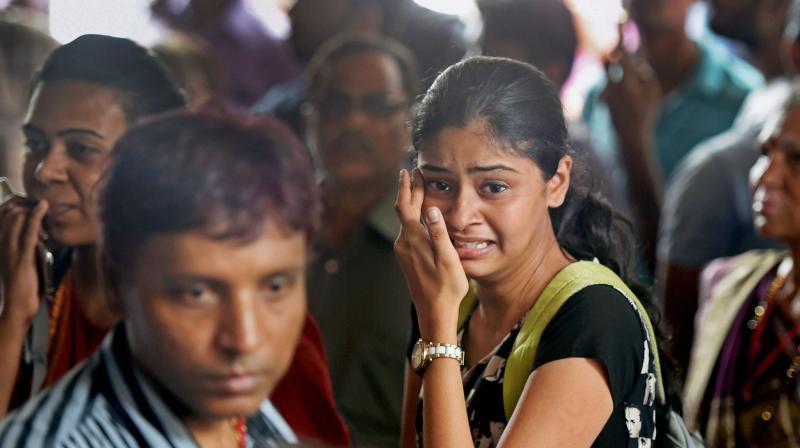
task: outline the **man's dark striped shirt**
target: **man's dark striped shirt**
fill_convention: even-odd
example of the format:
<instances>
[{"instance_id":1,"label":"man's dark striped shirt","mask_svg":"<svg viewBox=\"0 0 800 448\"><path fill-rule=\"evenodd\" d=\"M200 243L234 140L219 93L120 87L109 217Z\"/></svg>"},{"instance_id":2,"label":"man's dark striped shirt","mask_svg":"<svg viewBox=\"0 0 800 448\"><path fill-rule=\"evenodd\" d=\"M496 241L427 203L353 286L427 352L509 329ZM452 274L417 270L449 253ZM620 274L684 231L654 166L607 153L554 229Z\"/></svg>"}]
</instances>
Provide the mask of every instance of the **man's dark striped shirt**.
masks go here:
<instances>
[{"instance_id":1,"label":"man's dark striped shirt","mask_svg":"<svg viewBox=\"0 0 800 448\"><path fill-rule=\"evenodd\" d=\"M118 325L108 336L97 353L71 371L57 383L40 394L0 423L0 447L142 447L151 446L181 448L198 446L192 436L151 385L134 366L123 325ZM259 412L247 419L247 435L248 447L278 447L297 443L295 435L271 403L267 399L262 404Z\"/></svg>"}]
</instances>

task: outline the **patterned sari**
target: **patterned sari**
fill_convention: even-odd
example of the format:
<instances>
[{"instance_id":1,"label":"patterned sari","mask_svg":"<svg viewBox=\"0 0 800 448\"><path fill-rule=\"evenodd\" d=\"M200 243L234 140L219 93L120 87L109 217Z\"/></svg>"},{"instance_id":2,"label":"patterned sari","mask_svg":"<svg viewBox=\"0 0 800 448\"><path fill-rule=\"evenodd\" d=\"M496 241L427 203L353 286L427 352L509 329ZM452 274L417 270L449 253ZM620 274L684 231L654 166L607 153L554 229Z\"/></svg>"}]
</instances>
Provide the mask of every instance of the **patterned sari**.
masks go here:
<instances>
[{"instance_id":1,"label":"patterned sari","mask_svg":"<svg viewBox=\"0 0 800 448\"><path fill-rule=\"evenodd\" d=\"M685 415L691 424L702 431L709 447L800 447L800 397L798 393L797 370L800 366L800 326L770 298L777 296L777 270L786 253L774 251L755 251L741 256L712 263L704 272L697 332L685 388Z\"/></svg>"}]
</instances>

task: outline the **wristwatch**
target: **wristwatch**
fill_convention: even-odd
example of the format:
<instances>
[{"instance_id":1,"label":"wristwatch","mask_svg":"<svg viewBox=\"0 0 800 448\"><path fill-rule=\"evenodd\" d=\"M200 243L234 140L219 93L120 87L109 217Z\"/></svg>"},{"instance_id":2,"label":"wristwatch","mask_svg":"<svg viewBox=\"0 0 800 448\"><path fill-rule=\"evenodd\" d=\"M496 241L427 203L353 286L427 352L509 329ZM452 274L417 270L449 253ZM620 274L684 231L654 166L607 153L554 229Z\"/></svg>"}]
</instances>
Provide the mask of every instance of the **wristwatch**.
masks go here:
<instances>
[{"instance_id":1,"label":"wristwatch","mask_svg":"<svg viewBox=\"0 0 800 448\"><path fill-rule=\"evenodd\" d=\"M462 348L456 345L425 341L420 338L416 343L413 349L411 357L411 366L418 374L422 373L427 366L435 359L440 358L449 358L457 360L462 367L464 364L465 358L465 354Z\"/></svg>"}]
</instances>

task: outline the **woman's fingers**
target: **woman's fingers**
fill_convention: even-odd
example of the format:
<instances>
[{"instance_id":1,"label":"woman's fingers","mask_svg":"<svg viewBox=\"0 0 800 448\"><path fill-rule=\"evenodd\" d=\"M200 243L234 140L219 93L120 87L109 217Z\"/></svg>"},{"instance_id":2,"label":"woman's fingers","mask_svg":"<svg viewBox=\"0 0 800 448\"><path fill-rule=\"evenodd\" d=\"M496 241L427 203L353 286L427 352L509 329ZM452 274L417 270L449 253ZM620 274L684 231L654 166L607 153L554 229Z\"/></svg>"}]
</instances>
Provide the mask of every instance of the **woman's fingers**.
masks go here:
<instances>
[{"instance_id":1,"label":"woman's fingers","mask_svg":"<svg viewBox=\"0 0 800 448\"><path fill-rule=\"evenodd\" d=\"M396 212L401 222L405 226L413 217L413 210L411 206L411 198L412 194L411 189L411 180L407 170L404 169L400 171L399 185L396 204L395 205Z\"/></svg>"},{"instance_id":2,"label":"woman's fingers","mask_svg":"<svg viewBox=\"0 0 800 448\"><path fill-rule=\"evenodd\" d=\"M1 237L4 246L8 248L8 252L2 256L8 257L9 261L19 259L20 238L26 219L26 210L18 208L6 212L3 217L2 224L4 231Z\"/></svg>"},{"instance_id":3,"label":"woman's fingers","mask_svg":"<svg viewBox=\"0 0 800 448\"><path fill-rule=\"evenodd\" d=\"M417 211L421 211L424 198L424 179L421 171L419 168L415 168L412 173L412 190L411 205L413 209Z\"/></svg>"},{"instance_id":4,"label":"woman's fingers","mask_svg":"<svg viewBox=\"0 0 800 448\"><path fill-rule=\"evenodd\" d=\"M1 203L0 204L0 222L5 222L6 216L13 213L18 212L22 209L25 209L25 203L16 196L11 196Z\"/></svg>"},{"instance_id":5,"label":"woman's fingers","mask_svg":"<svg viewBox=\"0 0 800 448\"><path fill-rule=\"evenodd\" d=\"M26 258L34 256L36 246L39 240L43 219L48 209L48 204L44 199L36 205L28 219L27 228L22 243L22 257Z\"/></svg>"},{"instance_id":6,"label":"woman's fingers","mask_svg":"<svg viewBox=\"0 0 800 448\"><path fill-rule=\"evenodd\" d=\"M459 257L451 241L445 224L440 209L436 207L429 207L425 213L425 222L432 245L434 253L434 257L437 264L448 267L459 263Z\"/></svg>"},{"instance_id":7,"label":"woman's fingers","mask_svg":"<svg viewBox=\"0 0 800 448\"><path fill-rule=\"evenodd\" d=\"M412 184L412 180L407 170L403 169L400 174L399 187L397 199L395 206L396 212L405 231L407 231L415 226L419 226L420 220L420 216L421 198L416 197L421 194L420 189L415 192Z\"/></svg>"},{"instance_id":8,"label":"woman's fingers","mask_svg":"<svg viewBox=\"0 0 800 448\"><path fill-rule=\"evenodd\" d=\"M402 204L408 201L408 198L410 194L410 186L408 178L408 173L406 169L401 169L399 175L399 186L395 206L399 215L401 204Z\"/></svg>"}]
</instances>

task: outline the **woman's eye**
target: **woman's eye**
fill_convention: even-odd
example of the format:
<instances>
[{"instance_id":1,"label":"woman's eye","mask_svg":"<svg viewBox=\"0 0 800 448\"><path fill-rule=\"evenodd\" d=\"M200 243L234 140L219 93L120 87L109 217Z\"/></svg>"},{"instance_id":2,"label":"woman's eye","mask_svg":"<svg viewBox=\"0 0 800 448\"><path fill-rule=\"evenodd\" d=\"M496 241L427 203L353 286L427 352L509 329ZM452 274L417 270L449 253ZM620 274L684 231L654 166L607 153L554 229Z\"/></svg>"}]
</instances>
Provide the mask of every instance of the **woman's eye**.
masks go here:
<instances>
[{"instance_id":1,"label":"woman's eye","mask_svg":"<svg viewBox=\"0 0 800 448\"><path fill-rule=\"evenodd\" d=\"M436 191L450 191L451 187L448 183L440 180L432 180L427 183L428 187Z\"/></svg>"},{"instance_id":2,"label":"woman's eye","mask_svg":"<svg viewBox=\"0 0 800 448\"><path fill-rule=\"evenodd\" d=\"M508 186L502 183L493 182L485 184L483 188L486 193L496 194L501 193L508 189Z\"/></svg>"},{"instance_id":3,"label":"woman's eye","mask_svg":"<svg viewBox=\"0 0 800 448\"><path fill-rule=\"evenodd\" d=\"M80 157L84 157L101 152L97 148L90 146L77 142L73 142L69 143L67 147L69 152L74 156Z\"/></svg>"}]
</instances>

